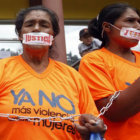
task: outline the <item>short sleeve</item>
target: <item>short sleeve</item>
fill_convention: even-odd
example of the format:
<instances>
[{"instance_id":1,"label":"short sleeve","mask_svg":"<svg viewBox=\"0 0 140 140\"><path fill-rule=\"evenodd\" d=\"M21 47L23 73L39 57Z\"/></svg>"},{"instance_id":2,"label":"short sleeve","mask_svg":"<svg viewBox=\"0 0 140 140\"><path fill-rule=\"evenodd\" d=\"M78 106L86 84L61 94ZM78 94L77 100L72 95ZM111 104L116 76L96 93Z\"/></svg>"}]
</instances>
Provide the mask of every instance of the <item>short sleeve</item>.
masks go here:
<instances>
[{"instance_id":1,"label":"short sleeve","mask_svg":"<svg viewBox=\"0 0 140 140\"><path fill-rule=\"evenodd\" d=\"M1 83L2 77L4 72L4 68L5 66L1 60L0 62L0 83ZM0 84L0 85L1 85L1 84Z\"/></svg>"},{"instance_id":2,"label":"short sleeve","mask_svg":"<svg viewBox=\"0 0 140 140\"><path fill-rule=\"evenodd\" d=\"M88 86L94 100L97 100L108 96L113 94L115 92L115 88L113 82L108 66L105 64L103 59L95 55L96 56L91 58L87 57L83 57L80 63L79 70L80 74L84 77L87 82Z\"/></svg>"}]
</instances>

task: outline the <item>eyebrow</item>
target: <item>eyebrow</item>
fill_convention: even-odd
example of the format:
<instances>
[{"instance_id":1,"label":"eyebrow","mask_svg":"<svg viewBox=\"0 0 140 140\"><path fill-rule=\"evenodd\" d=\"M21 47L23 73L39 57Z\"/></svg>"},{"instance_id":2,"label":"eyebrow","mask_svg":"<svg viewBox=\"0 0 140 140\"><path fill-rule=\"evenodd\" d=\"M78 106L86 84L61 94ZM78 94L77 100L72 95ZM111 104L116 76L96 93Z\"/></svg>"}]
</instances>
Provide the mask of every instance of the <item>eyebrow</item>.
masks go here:
<instances>
[{"instance_id":1,"label":"eyebrow","mask_svg":"<svg viewBox=\"0 0 140 140\"><path fill-rule=\"evenodd\" d=\"M124 19L128 20L127 19L140 20L140 17L137 17L129 16Z\"/></svg>"},{"instance_id":2,"label":"eyebrow","mask_svg":"<svg viewBox=\"0 0 140 140\"><path fill-rule=\"evenodd\" d=\"M127 18L140 18L139 16L137 17L136 17L133 15L127 15L126 19Z\"/></svg>"},{"instance_id":3,"label":"eyebrow","mask_svg":"<svg viewBox=\"0 0 140 140\"><path fill-rule=\"evenodd\" d=\"M24 24L29 23L34 23L36 21L33 19L29 20L28 20L24 22ZM50 22L42 19L42 20L39 21L39 22L47 24L52 24Z\"/></svg>"}]
</instances>

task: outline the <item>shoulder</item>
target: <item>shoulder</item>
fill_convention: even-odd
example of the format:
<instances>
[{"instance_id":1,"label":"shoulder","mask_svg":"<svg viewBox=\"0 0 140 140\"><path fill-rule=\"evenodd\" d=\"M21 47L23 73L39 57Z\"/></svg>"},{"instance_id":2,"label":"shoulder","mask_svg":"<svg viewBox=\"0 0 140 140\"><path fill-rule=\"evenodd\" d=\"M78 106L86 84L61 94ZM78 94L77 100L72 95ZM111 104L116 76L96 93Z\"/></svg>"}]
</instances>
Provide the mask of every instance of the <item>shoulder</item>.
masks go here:
<instances>
[{"instance_id":1,"label":"shoulder","mask_svg":"<svg viewBox=\"0 0 140 140\"><path fill-rule=\"evenodd\" d=\"M82 61L88 61L89 63L94 61L95 60L100 60L104 59L107 55L103 50L104 49L98 49L96 50L95 50L89 53L84 56L83 55Z\"/></svg>"},{"instance_id":2,"label":"shoulder","mask_svg":"<svg viewBox=\"0 0 140 140\"><path fill-rule=\"evenodd\" d=\"M85 85L85 80L78 71L71 67L66 64L63 63L58 61L55 61L55 71L54 72L58 74L56 75L60 75L59 76L64 78L72 82L73 83L74 81L75 84L81 86L79 85L83 85L83 82Z\"/></svg>"},{"instance_id":3,"label":"shoulder","mask_svg":"<svg viewBox=\"0 0 140 140\"><path fill-rule=\"evenodd\" d=\"M18 56L11 56L13 57L3 58L5 59L0 59L0 65L7 65L8 63L8 65L12 63L16 60Z\"/></svg>"},{"instance_id":4,"label":"shoulder","mask_svg":"<svg viewBox=\"0 0 140 140\"><path fill-rule=\"evenodd\" d=\"M82 43L81 42L78 46L79 49L82 49L85 45Z\"/></svg>"},{"instance_id":5,"label":"shoulder","mask_svg":"<svg viewBox=\"0 0 140 140\"><path fill-rule=\"evenodd\" d=\"M56 69L60 72L66 75L76 75L80 77L80 76L79 72L75 70L75 69L70 66L59 61L53 60L54 61L55 69Z\"/></svg>"},{"instance_id":6,"label":"shoulder","mask_svg":"<svg viewBox=\"0 0 140 140\"><path fill-rule=\"evenodd\" d=\"M15 59L18 57L16 56L12 56L14 57L5 58L0 60L0 79L2 75L3 76L8 73L11 73L9 74L13 73L13 72L17 67L16 68L17 62Z\"/></svg>"},{"instance_id":7,"label":"shoulder","mask_svg":"<svg viewBox=\"0 0 140 140\"><path fill-rule=\"evenodd\" d=\"M132 50L133 53L139 55L140 55L140 51Z\"/></svg>"},{"instance_id":8,"label":"shoulder","mask_svg":"<svg viewBox=\"0 0 140 140\"><path fill-rule=\"evenodd\" d=\"M87 67L85 68L92 67L90 68L94 67L103 68L107 67L107 68L111 67L112 70L112 66L113 68L116 61L117 61L113 55L114 54L109 53L109 51L108 51L104 48L100 48L102 49L98 49L91 52L82 57L82 60L81 58L79 69L82 67Z\"/></svg>"}]
</instances>

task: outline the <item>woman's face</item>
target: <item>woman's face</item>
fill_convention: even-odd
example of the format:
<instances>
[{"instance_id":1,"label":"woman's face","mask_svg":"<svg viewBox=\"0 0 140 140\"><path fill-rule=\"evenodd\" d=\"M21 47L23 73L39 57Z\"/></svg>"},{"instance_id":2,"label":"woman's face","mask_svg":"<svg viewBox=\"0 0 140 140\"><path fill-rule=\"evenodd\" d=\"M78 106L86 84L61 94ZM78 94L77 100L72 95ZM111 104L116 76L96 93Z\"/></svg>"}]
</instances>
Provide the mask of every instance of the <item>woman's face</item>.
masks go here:
<instances>
[{"instance_id":1,"label":"woman's face","mask_svg":"<svg viewBox=\"0 0 140 140\"><path fill-rule=\"evenodd\" d=\"M135 28L136 29L140 30L140 18L138 14L133 10L129 8L122 14L122 15L119 19L118 18L114 24L114 25L120 29L123 27ZM119 44L124 47L128 48L136 46L138 44L138 40L132 39L128 39L120 36L120 31L114 28L114 27L112 27L111 26L112 30L109 36L111 42L111 39Z\"/></svg>"},{"instance_id":2,"label":"woman's face","mask_svg":"<svg viewBox=\"0 0 140 140\"><path fill-rule=\"evenodd\" d=\"M54 34L52 24L50 18L50 16L44 11L38 10L34 10L30 12L25 16L23 24L21 30L20 34L20 38L22 38L23 34L27 33L36 32L42 32L47 33L51 35L53 35ZM33 46L36 47L38 46ZM42 47L44 47L43 45Z\"/></svg>"}]
</instances>

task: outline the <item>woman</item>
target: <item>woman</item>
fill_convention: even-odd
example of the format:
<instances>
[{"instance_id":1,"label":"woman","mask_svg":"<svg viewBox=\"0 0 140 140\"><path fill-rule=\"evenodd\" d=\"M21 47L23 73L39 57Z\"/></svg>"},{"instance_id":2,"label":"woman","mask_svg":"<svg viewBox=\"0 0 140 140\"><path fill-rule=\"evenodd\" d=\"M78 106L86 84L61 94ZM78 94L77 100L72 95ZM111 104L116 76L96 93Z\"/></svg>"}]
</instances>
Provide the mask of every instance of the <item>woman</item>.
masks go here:
<instances>
[{"instance_id":1,"label":"woman","mask_svg":"<svg viewBox=\"0 0 140 140\"><path fill-rule=\"evenodd\" d=\"M5 140L40 140L73 139L79 139L80 134L83 139L88 139L91 132L98 132L103 134L105 130L105 126L101 120L89 114L98 115L95 105L92 101L92 98L89 93L88 87L85 82L79 74L75 70L64 64L60 62L54 60L49 57L51 55L49 50L53 43L55 37L59 32L58 19L54 12L50 10L43 7L31 7L21 11L20 12L17 17L15 25L16 25L16 30L21 41L23 46L23 54L19 56L16 56L4 59L0 61L0 125L1 123L0 132L0 139ZM80 125L75 123L76 129L72 123L76 119L78 114L82 114L79 119ZM98 125L95 121L99 121ZM75 130L77 129L79 133Z\"/></svg>"},{"instance_id":2,"label":"woman","mask_svg":"<svg viewBox=\"0 0 140 140\"><path fill-rule=\"evenodd\" d=\"M140 29L140 12L134 8L126 4L119 3L106 6L106 7L101 10L97 18L92 19L89 25L89 30L90 34L96 38L100 39L102 41L102 45L101 49L95 51L88 54L82 58L80 65L79 72L83 75L87 82L91 92L93 98L99 111L101 109L109 103L110 106L103 116L104 120L108 127L108 129L105 135L107 140L133 140L140 139L140 132L139 134L140 126L140 85L140 53L135 51L131 51L131 48L138 44L138 40L134 38L126 38L125 36L121 36L120 33L124 27L128 30L134 28L133 30L137 29L138 33ZM113 98L113 103L111 97L115 92L116 99Z\"/></svg>"}]
</instances>

